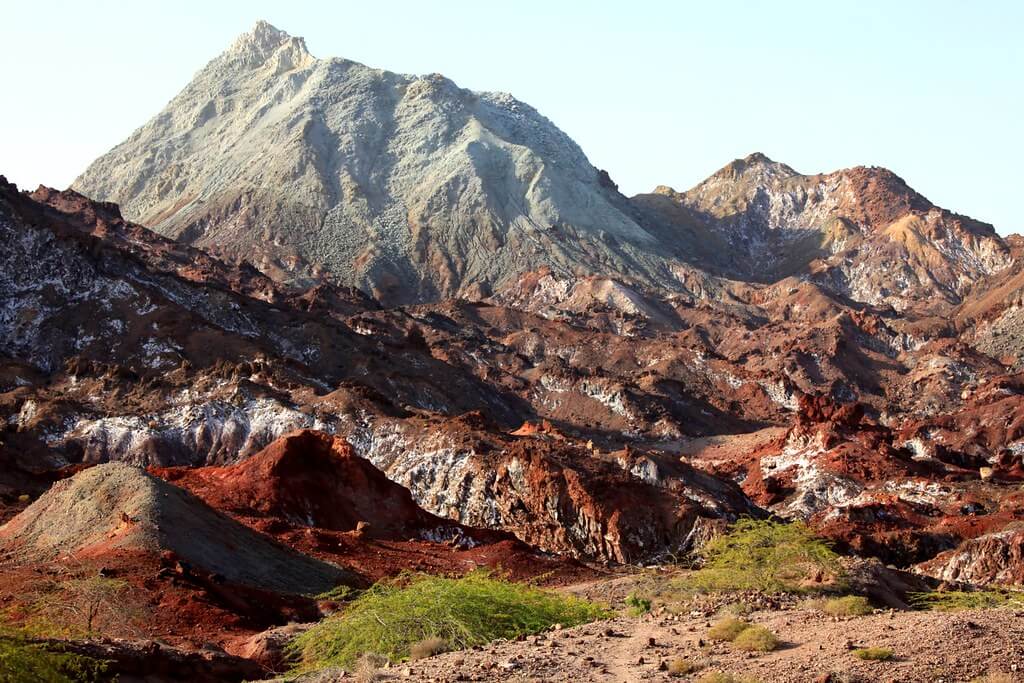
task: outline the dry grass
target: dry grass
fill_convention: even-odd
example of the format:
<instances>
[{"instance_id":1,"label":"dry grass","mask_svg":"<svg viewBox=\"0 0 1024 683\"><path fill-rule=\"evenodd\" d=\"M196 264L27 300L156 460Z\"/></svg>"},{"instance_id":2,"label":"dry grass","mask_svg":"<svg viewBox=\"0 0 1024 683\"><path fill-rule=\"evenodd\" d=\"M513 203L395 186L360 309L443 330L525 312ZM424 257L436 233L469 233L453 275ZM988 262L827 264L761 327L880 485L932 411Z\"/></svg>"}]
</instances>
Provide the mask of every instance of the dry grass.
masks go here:
<instances>
[{"instance_id":1,"label":"dry grass","mask_svg":"<svg viewBox=\"0 0 1024 683\"><path fill-rule=\"evenodd\" d=\"M709 630L707 635L710 640L721 641L734 641L740 633L750 628L750 624L743 620L731 617L718 620Z\"/></svg>"},{"instance_id":2,"label":"dry grass","mask_svg":"<svg viewBox=\"0 0 1024 683\"><path fill-rule=\"evenodd\" d=\"M382 679L382 674L380 670L386 665L388 661L386 657L375 653L365 653L357 659L354 669L354 674L355 680L359 683L374 683Z\"/></svg>"},{"instance_id":3,"label":"dry grass","mask_svg":"<svg viewBox=\"0 0 1024 683\"><path fill-rule=\"evenodd\" d=\"M687 675L695 672L701 669L703 665L696 661L679 657L672 660L668 665L668 672L669 676L675 677Z\"/></svg>"},{"instance_id":4,"label":"dry grass","mask_svg":"<svg viewBox=\"0 0 1024 683\"><path fill-rule=\"evenodd\" d=\"M450 648L447 642L444 638L431 637L414 643L410 648L410 660L418 660L428 658L445 652Z\"/></svg>"},{"instance_id":5,"label":"dry grass","mask_svg":"<svg viewBox=\"0 0 1024 683\"><path fill-rule=\"evenodd\" d=\"M750 605L742 602L733 602L722 606L717 610L716 615L720 617L746 617L754 611Z\"/></svg>"},{"instance_id":6,"label":"dry grass","mask_svg":"<svg viewBox=\"0 0 1024 683\"><path fill-rule=\"evenodd\" d=\"M733 641L733 645L739 649L754 652L769 652L775 650L779 645L779 639L772 631L765 627L761 626L750 626L739 633Z\"/></svg>"}]
</instances>

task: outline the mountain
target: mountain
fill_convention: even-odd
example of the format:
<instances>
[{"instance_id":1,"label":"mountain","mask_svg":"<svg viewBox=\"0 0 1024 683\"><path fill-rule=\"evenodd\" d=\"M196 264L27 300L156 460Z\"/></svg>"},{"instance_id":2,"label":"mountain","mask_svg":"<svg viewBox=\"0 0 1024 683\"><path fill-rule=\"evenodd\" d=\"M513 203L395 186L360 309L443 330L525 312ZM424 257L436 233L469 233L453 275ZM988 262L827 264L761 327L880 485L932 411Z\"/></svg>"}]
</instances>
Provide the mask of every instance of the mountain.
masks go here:
<instances>
[{"instance_id":1,"label":"mountain","mask_svg":"<svg viewBox=\"0 0 1024 683\"><path fill-rule=\"evenodd\" d=\"M487 288L525 271L548 265L562 272L613 270L652 284L673 277L656 241L631 217L632 209L607 176L593 167L578 146L539 112L506 94L470 92L437 74L418 77L395 74L343 59L318 59L309 54L303 41L261 22L210 63L159 114L87 169L72 186L90 197L119 203L126 216L170 237L231 257L248 259L265 272L299 276L327 272L338 282L361 288L390 303L428 300Z\"/></svg>"},{"instance_id":2,"label":"mountain","mask_svg":"<svg viewBox=\"0 0 1024 683\"><path fill-rule=\"evenodd\" d=\"M746 281L771 283L793 275L811 279L834 293L858 302L903 309L912 306L935 306L936 299L957 305L974 281L1008 267L1013 261L1009 247L990 225L938 208L889 170L875 167L859 167L818 175L804 175L757 152L729 164L692 189L682 193L661 185L652 193L632 198L648 217L649 229L663 239L683 239L692 247L694 263L725 276Z\"/></svg>"}]
</instances>

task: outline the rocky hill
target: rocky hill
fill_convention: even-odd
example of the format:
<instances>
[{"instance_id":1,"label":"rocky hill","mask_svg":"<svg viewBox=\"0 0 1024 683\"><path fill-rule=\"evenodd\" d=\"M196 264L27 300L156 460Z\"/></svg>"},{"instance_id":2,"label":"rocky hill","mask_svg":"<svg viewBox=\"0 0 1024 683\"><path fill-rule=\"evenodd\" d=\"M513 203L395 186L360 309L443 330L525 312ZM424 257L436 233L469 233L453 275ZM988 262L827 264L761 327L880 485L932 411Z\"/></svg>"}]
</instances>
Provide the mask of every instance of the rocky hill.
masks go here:
<instances>
[{"instance_id":1,"label":"rocky hill","mask_svg":"<svg viewBox=\"0 0 1024 683\"><path fill-rule=\"evenodd\" d=\"M975 280L1003 270L1012 262L1009 245L989 225L936 207L889 170L875 167L859 167L820 175L803 175L758 153L734 161L692 189L682 193L664 186L632 200L644 210L659 237L679 235L686 240L700 266L745 281L774 282L792 275L802 276L855 301L904 309L911 306L932 307L938 302L957 305Z\"/></svg>"},{"instance_id":2,"label":"rocky hill","mask_svg":"<svg viewBox=\"0 0 1024 683\"><path fill-rule=\"evenodd\" d=\"M202 571L222 576L227 581L285 593L319 593L355 577L336 566L309 558L280 545L234 521L188 493L124 463L109 463L88 469L58 483L0 530L0 550L8 562L26 563L67 562L67 558L102 557L124 551L139 551L155 555L168 552Z\"/></svg>"}]
</instances>

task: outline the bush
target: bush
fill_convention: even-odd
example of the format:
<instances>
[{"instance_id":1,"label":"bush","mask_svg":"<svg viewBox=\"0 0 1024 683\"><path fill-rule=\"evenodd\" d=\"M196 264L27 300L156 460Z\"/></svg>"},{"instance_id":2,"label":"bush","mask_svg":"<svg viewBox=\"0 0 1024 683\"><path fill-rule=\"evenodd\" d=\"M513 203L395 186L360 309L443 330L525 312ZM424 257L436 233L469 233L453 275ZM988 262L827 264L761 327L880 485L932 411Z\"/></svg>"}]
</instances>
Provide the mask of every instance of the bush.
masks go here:
<instances>
[{"instance_id":1,"label":"bush","mask_svg":"<svg viewBox=\"0 0 1024 683\"><path fill-rule=\"evenodd\" d=\"M705 674L698 679L696 683L757 683L756 679L750 677L738 675L720 671L712 671Z\"/></svg>"},{"instance_id":2,"label":"bush","mask_svg":"<svg viewBox=\"0 0 1024 683\"><path fill-rule=\"evenodd\" d=\"M625 603L629 609L629 613L633 616L640 616L649 612L650 612L652 604L650 599L640 597L634 594L631 594L626 598Z\"/></svg>"},{"instance_id":3,"label":"bush","mask_svg":"<svg viewBox=\"0 0 1024 683\"><path fill-rule=\"evenodd\" d=\"M37 637L67 638L88 637L98 635L118 637L136 637L141 633L149 615L149 607L133 593L132 588L126 581L93 575L88 577L70 576L51 581L41 586L32 594L20 620L25 632Z\"/></svg>"},{"instance_id":4,"label":"bush","mask_svg":"<svg viewBox=\"0 0 1024 683\"><path fill-rule=\"evenodd\" d=\"M910 604L917 609L921 609L941 611L956 611L974 609L984 609L1000 607L1012 607L1017 608L1024 607L1024 593L1012 591L989 590L979 591L949 591L922 593L913 593L909 595Z\"/></svg>"},{"instance_id":5,"label":"bush","mask_svg":"<svg viewBox=\"0 0 1024 683\"><path fill-rule=\"evenodd\" d=\"M27 681L38 683L63 683L88 682L100 680L107 663L80 655L57 651L39 644L34 644L15 634L0 632L0 683L23 683Z\"/></svg>"},{"instance_id":6,"label":"bush","mask_svg":"<svg viewBox=\"0 0 1024 683\"><path fill-rule=\"evenodd\" d=\"M739 633L733 641L733 645L738 648L743 650L755 652L769 652L775 650L779 644L779 640L775 634L767 628L762 626L750 626Z\"/></svg>"},{"instance_id":7,"label":"bush","mask_svg":"<svg viewBox=\"0 0 1024 683\"><path fill-rule=\"evenodd\" d=\"M730 617L719 620L710 628L707 634L709 639L719 641L733 641L742 632L750 627L749 623L740 619Z\"/></svg>"},{"instance_id":8,"label":"bush","mask_svg":"<svg viewBox=\"0 0 1024 683\"><path fill-rule=\"evenodd\" d=\"M380 582L348 604L344 610L325 619L293 641L290 648L301 669L314 669L329 666L351 667L362 653L377 653L396 663L410 656L412 644L431 638L444 639L451 649L462 649L501 638L512 638L545 630L556 624L572 626L611 616L606 608L578 598L562 595L531 586L496 579L483 572L476 572L461 578L448 578L425 575L404 575L395 580Z\"/></svg>"},{"instance_id":9,"label":"bush","mask_svg":"<svg viewBox=\"0 0 1024 683\"><path fill-rule=\"evenodd\" d=\"M862 616L873 613L873 609L869 601L864 597L851 595L832 599L825 601L821 608L825 613L837 616Z\"/></svg>"},{"instance_id":10,"label":"bush","mask_svg":"<svg viewBox=\"0 0 1024 683\"><path fill-rule=\"evenodd\" d=\"M862 660L871 661L886 661L891 659L894 654L892 649L881 647L870 647L857 649L853 651L854 656Z\"/></svg>"},{"instance_id":11,"label":"bush","mask_svg":"<svg viewBox=\"0 0 1024 683\"><path fill-rule=\"evenodd\" d=\"M698 671L703 666L695 661L682 658L674 658L668 665L667 669L669 676L675 677L682 676Z\"/></svg>"},{"instance_id":12,"label":"bush","mask_svg":"<svg viewBox=\"0 0 1024 683\"><path fill-rule=\"evenodd\" d=\"M684 583L689 587L701 590L718 591L759 590L767 592L799 592L807 590L803 583L816 577L831 576L837 578L841 575L839 557L826 542L816 537L803 523L797 522L788 524L766 520L741 519L732 526L728 532L710 541L703 550L704 566L685 579Z\"/></svg>"},{"instance_id":13,"label":"bush","mask_svg":"<svg viewBox=\"0 0 1024 683\"><path fill-rule=\"evenodd\" d=\"M441 638L431 637L420 641L412 645L410 649L410 660L416 660L428 658L447 651L449 649L447 641Z\"/></svg>"}]
</instances>

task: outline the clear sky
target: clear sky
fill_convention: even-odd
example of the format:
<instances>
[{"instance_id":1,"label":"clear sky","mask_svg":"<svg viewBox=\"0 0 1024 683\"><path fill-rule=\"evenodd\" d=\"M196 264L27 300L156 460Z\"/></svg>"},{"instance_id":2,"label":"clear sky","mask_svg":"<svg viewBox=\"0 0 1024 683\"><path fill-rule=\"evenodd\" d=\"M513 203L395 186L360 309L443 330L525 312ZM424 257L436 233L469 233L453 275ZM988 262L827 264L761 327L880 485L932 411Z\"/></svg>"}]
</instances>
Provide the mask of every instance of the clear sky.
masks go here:
<instances>
[{"instance_id":1,"label":"clear sky","mask_svg":"<svg viewBox=\"0 0 1024 683\"><path fill-rule=\"evenodd\" d=\"M28 189L42 183L63 188L93 160L155 114L206 63L261 18L294 35L304 36L314 56L340 56L402 73L442 73L472 90L505 90L536 107L573 137L598 167L607 169L627 195L649 190L660 183L687 189L732 159L758 150L807 174L862 164L890 167L938 205L994 223L1001 233L1024 232L1024 192L1024 1L920 1L632 2L335 0L330 2L216 0L47 2L0 0L0 63L4 64L0 117L0 173Z\"/></svg>"}]
</instances>

